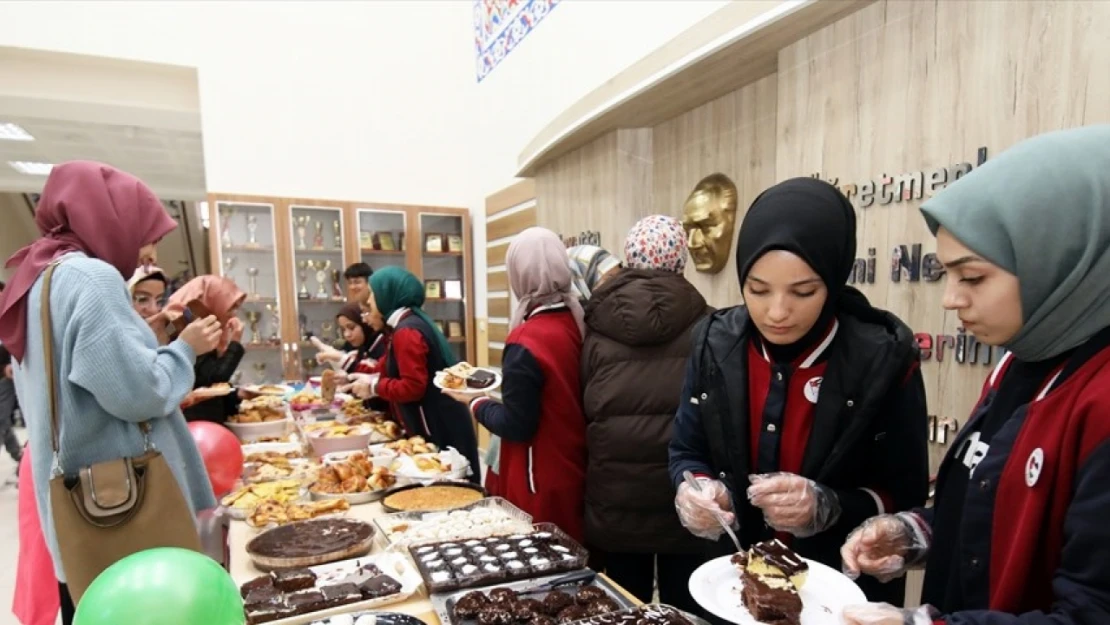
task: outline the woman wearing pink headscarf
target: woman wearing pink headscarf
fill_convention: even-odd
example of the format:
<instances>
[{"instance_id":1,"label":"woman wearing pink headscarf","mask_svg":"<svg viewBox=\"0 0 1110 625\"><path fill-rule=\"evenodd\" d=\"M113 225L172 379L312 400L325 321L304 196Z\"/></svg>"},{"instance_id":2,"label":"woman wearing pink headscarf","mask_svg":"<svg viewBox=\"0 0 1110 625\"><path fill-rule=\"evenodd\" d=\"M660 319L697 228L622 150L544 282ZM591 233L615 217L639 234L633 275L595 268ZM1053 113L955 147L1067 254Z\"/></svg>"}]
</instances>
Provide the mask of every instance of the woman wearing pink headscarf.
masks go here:
<instances>
[{"instance_id":1,"label":"woman wearing pink headscarf","mask_svg":"<svg viewBox=\"0 0 1110 625\"><path fill-rule=\"evenodd\" d=\"M194 358L215 348L221 334L220 323L212 316L190 323L170 345L159 347L154 331L133 309L125 282L136 266L155 262L155 244L177 226L153 192L136 177L101 163L78 161L55 166L45 184L34 218L42 236L15 254L6 264L16 270L0 298L0 340L16 360L16 389L29 431L33 484L40 522L58 581L65 583L66 577L50 504L49 487L53 467L69 478L93 463L139 455L146 447L138 422L149 422L149 441L162 452L193 512L214 507L215 501L205 468L178 406L192 385ZM48 375L42 300L45 272L56 263L48 296L54 368ZM52 375L56 384L59 454L53 454L48 387ZM72 603L68 592L62 592L63 623L69 622Z\"/></svg>"},{"instance_id":2,"label":"woman wearing pink headscarf","mask_svg":"<svg viewBox=\"0 0 1110 625\"><path fill-rule=\"evenodd\" d=\"M505 257L509 284L518 303L513 313L503 355L502 402L449 392L453 398L468 403L475 418L492 433L501 437L499 491L503 497L529 513L536 522L552 522L580 542L583 538L583 514L586 460L585 422L582 409L579 365L584 328L583 311L573 287L565 246L552 231L541 228L529 228L515 237Z\"/></svg>"},{"instance_id":3,"label":"woman wearing pink headscarf","mask_svg":"<svg viewBox=\"0 0 1110 625\"><path fill-rule=\"evenodd\" d=\"M171 319L196 313L214 316L222 324L223 333L215 350L205 354L198 355L194 369L195 375L194 389L207 387L220 383L228 383L243 358L245 351L240 341L244 330L242 323L236 315L247 295L231 279L219 276L206 275L192 279L171 295L165 309L165 314ZM235 395L210 398L199 398L191 393L182 404L186 421L208 421L223 423L228 416L238 413L239 397Z\"/></svg>"}]
</instances>

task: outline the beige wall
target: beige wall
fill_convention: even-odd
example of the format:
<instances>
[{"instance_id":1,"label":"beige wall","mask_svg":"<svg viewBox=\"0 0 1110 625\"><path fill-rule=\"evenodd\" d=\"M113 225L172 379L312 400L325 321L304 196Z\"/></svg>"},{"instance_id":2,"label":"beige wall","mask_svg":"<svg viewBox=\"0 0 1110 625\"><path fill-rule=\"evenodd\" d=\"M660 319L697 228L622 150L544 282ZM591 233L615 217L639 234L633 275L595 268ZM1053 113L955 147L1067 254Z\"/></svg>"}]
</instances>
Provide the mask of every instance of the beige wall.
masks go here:
<instances>
[{"instance_id":1,"label":"beige wall","mask_svg":"<svg viewBox=\"0 0 1110 625\"><path fill-rule=\"evenodd\" d=\"M33 219L22 194L14 193L0 193L0 236L0 275L6 281L11 274L12 270L3 267L4 262L14 253L24 246L30 243L38 234Z\"/></svg>"}]
</instances>

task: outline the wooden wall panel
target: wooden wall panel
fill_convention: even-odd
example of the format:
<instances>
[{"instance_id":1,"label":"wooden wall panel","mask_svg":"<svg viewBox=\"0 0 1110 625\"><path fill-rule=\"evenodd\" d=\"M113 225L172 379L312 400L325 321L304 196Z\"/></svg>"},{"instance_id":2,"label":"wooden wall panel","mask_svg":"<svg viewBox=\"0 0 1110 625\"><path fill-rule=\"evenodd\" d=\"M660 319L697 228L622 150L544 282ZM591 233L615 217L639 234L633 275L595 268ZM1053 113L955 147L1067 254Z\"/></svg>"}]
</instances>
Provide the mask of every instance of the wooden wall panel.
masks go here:
<instances>
[{"instance_id":1,"label":"wooden wall panel","mask_svg":"<svg viewBox=\"0 0 1110 625\"><path fill-rule=\"evenodd\" d=\"M509 332L508 323L497 323L491 322L488 327L489 341L495 343L504 343Z\"/></svg>"},{"instance_id":2,"label":"wooden wall panel","mask_svg":"<svg viewBox=\"0 0 1110 625\"><path fill-rule=\"evenodd\" d=\"M487 197L486 202L486 215L489 217L534 199L536 193L534 180L529 178L520 181Z\"/></svg>"},{"instance_id":3,"label":"wooden wall panel","mask_svg":"<svg viewBox=\"0 0 1110 625\"><path fill-rule=\"evenodd\" d=\"M628 129L610 133L541 169L536 178L539 224L564 236L573 236L588 230L601 232L601 246L623 257L623 243L628 230L640 217L652 214L652 138L650 129Z\"/></svg>"},{"instance_id":4,"label":"wooden wall panel","mask_svg":"<svg viewBox=\"0 0 1110 625\"><path fill-rule=\"evenodd\" d=\"M777 95L775 76L770 76L655 127L653 144L655 213L681 217L685 201L697 183L711 173L720 172L729 176L738 187L738 207L730 257L735 254L735 244L740 222L748 206L761 191L775 182L776 135L775 130ZM714 307L724 307L739 304L741 299L735 264L731 261L717 274L698 273L689 261L686 276Z\"/></svg>"},{"instance_id":5,"label":"wooden wall panel","mask_svg":"<svg viewBox=\"0 0 1110 625\"><path fill-rule=\"evenodd\" d=\"M504 242L504 243L487 246L486 254L487 262L487 267L492 267L505 264L504 263L508 248L511 242Z\"/></svg>"},{"instance_id":6,"label":"wooden wall panel","mask_svg":"<svg viewBox=\"0 0 1110 625\"><path fill-rule=\"evenodd\" d=\"M492 221L487 221L487 241L492 241L514 235L529 227L535 226L537 222L537 209L533 206Z\"/></svg>"},{"instance_id":7,"label":"wooden wall panel","mask_svg":"<svg viewBox=\"0 0 1110 625\"><path fill-rule=\"evenodd\" d=\"M495 367L500 367L502 363L502 356L503 350L500 348L492 347L492 345L489 349L489 365Z\"/></svg>"},{"instance_id":8,"label":"wooden wall panel","mask_svg":"<svg viewBox=\"0 0 1110 625\"><path fill-rule=\"evenodd\" d=\"M511 315L510 299L507 297L492 297L488 299L488 316L491 318L507 318Z\"/></svg>"},{"instance_id":9,"label":"wooden wall panel","mask_svg":"<svg viewBox=\"0 0 1110 625\"><path fill-rule=\"evenodd\" d=\"M488 292L505 291L509 290L508 284L507 273L504 271L496 271L487 274L487 288Z\"/></svg>"},{"instance_id":10,"label":"wooden wall panel","mask_svg":"<svg viewBox=\"0 0 1110 625\"><path fill-rule=\"evenodd\" d=\"M778 85L778 179L818 172L845 185L966 162L975 163L978 148L986 147L993 156L1025 137L1058 128L1110 121L1110 86L1105 67L1110 54L1110 3L1044 2L879 2L781 51ZM892 249L901 245L922 244L922 254L935 251L935 243L918 211L920 199L857 209L860 257L874 247L879 271L876 281L860 287L876 305L890 309L920 333L957 335L958 319L941 308L943 283L891 281ZM931 413L964 421L990 368L981 364L960 364L951 355L939 364L934 358L922 362ZM931 455L935 467L946 449L935 445Z\"/></svg>"}]
</instances>

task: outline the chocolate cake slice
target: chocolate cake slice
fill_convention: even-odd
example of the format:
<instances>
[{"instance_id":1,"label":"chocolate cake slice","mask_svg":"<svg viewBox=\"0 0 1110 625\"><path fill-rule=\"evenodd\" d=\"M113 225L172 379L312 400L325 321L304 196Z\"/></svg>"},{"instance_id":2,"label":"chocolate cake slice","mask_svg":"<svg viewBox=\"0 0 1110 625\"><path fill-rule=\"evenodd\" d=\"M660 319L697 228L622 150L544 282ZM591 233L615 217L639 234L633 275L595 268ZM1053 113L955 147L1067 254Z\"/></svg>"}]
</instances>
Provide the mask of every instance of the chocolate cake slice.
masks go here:
<instances>
[{"instance_id":1,"label":"chocolate cake slice","mask_svg":"<svg viewBox=\"0 0 1110 625\"><path fill-rule=\"evenodd\" d=\"M307 569L291 569L289 570L278 571L274 573L274 586L283 592L293 592L306 589L313 588L315 584L316 578L315 574L311 571Z\"/></svg>"},{"instance_id":2,"label":"chocolate cake slice","mask_svg":"<svg viewBox=\"0 0 1110 625\"><path fill-rule=\"evenodd\" d=\"M799 625L802 608L802 602L798 591L805 582L808 566L805 561L779 540L759 542L747 552L734 555L730 560L739 570L742 583L741 599L744 606L756 620L767 625Z\"/></svg>"},{"instance_id":3,"label":"chocolate cake slice","mask_svg":"<svg viewBox=\"0 0 1110 625\"><path fill-rule=\"evenodd\" d=\"M374 599L399 593L402 588L401 584L390 576L384 574L373 578L361 584L359 589L364 599Z\"/></svg>"},{"instance_id":4,"label":"chocolate cake slice","mask_svg":"<svg viewBox=\"0 0 1110 625\"><path fill-rule=\"evenodd\" d=\"M809 566L804 560L778 539L753 544L748 554L747 570L756 575L787 576L793 583L795 588L799 590L804 586Z\"/></svg>"},{"instance_id":5,"label":"chocolate cake slice","mask_svg":"<svg viewBox=\"0 0 1110 625\"><path fill-rule=\"evenodd\" d=\"M496 378L495 374L489 371L478 369L466 378L466 384L468 388L477 389L484 389L490 387L495 382Z\"/></svg>"},{"instance_id":6,"label":"chocolate cake slice","mask_svg":"<svg viewBox=\"0 0 1110 625\"><path fill-rule=\"evenodd\" d=\"M295 610L295 614L300 615L306 614L324 609L328 607L323 593L318 590L304 590L287 595L286 599L287 605Z\"/></svg>"},{"instance_id":7,"label":"chocolate cake slice","mask_svg":"<svg viewBox=\"0 0 1110 625\"><path fill-rule=\"evenodd\" d=\"M742 583L741 599L744 605L755 620L766 625L800 625L800 617L803 606L797 590L786 576L758 576L746 571L741 575Z\"/></svg>"},{"instance_id":8,"label":"chocolate cake slice","mask_svg":"<svg viewBox=\"0 0 1110 625\"><path fill-rule=\"evenodd\" d=\"M328 607L336 607L362 601L362 594L357 586L351 583L340 583L335 585L321 588L321 592Z\"/></svg>"}]
</instances>

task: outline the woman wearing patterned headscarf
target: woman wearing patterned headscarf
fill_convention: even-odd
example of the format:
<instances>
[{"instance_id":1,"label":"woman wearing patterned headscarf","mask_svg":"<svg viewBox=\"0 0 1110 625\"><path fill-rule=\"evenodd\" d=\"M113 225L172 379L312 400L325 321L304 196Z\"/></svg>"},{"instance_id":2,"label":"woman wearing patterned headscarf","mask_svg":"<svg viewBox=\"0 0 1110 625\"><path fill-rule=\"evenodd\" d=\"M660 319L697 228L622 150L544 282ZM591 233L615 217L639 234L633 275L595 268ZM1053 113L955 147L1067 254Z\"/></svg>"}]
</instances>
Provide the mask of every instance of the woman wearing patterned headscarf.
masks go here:
<instances>
[{"instance_id":1,"label":"woman wearing patterned headscarf","mask_svg":"<svg viewBox=\"0 0 1110 625\"><path fill-rule=\"evenodd\" d=\"M573 288L583 305L591 297L592 291L619 269L621 263L607 251L599 247L591 245L579 245L566 249L573 280Z\"/></svg>"},{"instance_id":2,"label":"woman wearing patterned headscarf","mask_svg":"<svg viewBox=\"0 0 1110 625\"><path fill-rule=\"evenodd\" d=\"M680 223L672 217L653 215L640 220L628 233L625 244L625 267L595 289L586 305L587 335L583 345L581 364L589 462L586 483L585 532L591 551L604 551L603 561L607 574L642 601L650 603L657 575L661 601L686 610L698 610L688 592L688 578L703 561L701 542L689 534L677 520L667 469L667 453L693 326L709 311L705 300L683 276L687 255L686 236Z\"/></svg>"},{"instance_id":3,"label":"woman wearing patterned headscarf","mask_svg":"<svg viewBox=\"0 0 1110 625\"><path fill-rule=\"evenodd\" d=\"M937 255L948 271L943 304L982 342L1009 350L984 385L982 396L939 469L934 507L870 519L850 537L842 550L846 572L888 578L901 576L907 568L924 565L923 608L908 611L876 604L845 609L845 622L852 625L921 624L978 625L1082 625L1110 622L1110 417L1110 189L1110 124L1049 133L1021 142L924 203L921 210L937 241Z\"/></svg>"},{"instance_id":4,"label":"woman wearing patterned headscarf","mask_svg":"<svg viewBox=\"0 0 1110 625\"><path fill-rule=\"evenodd\" d=\"M564 245L552 231L541 228L529 228L515 237L506 255L506 268L511 290L518 302L512 316L502 362L502 401L456 393L450 395L460 401L469 403L473 416L492 433L501 437L499 483L501 495L530 514L536 522L553 522L577 540L582 540L582 513L586 458L584 421L582 413L578 366L583 330L583 312L573 288Z\"/></svg>"}]
</instances>

